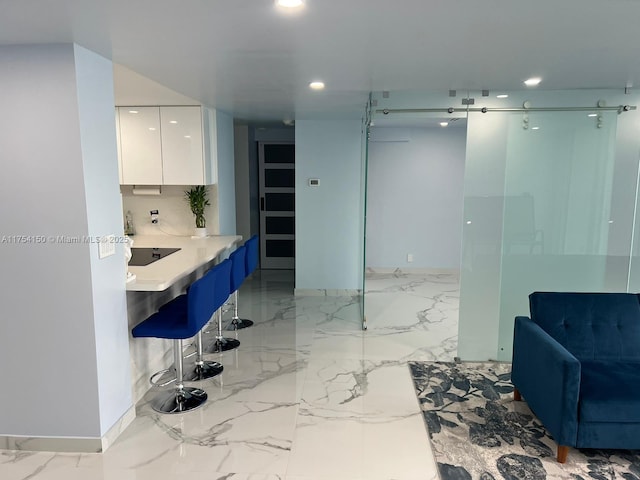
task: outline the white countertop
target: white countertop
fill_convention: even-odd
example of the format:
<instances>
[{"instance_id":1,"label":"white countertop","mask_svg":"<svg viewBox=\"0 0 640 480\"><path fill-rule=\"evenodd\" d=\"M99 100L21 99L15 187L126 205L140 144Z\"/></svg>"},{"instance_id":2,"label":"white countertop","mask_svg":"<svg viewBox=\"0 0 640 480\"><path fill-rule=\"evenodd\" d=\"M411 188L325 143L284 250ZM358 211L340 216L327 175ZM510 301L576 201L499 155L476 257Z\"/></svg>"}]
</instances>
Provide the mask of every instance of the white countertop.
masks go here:
<instances>
[{"instance_id":1,"label":"white countertop","mask_svg":"<svg viewBox=\"0 0 640 480\"><path fill-rule=\"evenodd\" d=\"M170 247L182 249L146 266L129 266L128 271L136 275L136 279L126 284L126 291L163 291L185 276L214 259L225 250L233 247L242 240L242 236L210 236L202 238L194 238L190 236L148 235L136 235L131 237L133 241L133 248L146 247Z\"/></svg>"}]
</instances>

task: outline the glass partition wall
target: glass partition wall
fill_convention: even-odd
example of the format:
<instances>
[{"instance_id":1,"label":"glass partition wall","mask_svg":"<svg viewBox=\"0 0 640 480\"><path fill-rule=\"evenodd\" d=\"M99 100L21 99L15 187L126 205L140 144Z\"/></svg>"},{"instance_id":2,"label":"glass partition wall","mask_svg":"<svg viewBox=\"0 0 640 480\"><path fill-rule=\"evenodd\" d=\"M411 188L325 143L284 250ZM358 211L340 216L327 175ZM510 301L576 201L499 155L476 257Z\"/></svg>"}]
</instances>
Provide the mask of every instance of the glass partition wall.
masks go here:
<instances>
[{"instance_id":1,"label":"glass partition wall","mask_svg":"<svg viewBox=\"0 0 640 480\"><path fill-rule=\"evenodd\" d=\"M365 254L367 268L364 292L365 313L369 329L378 329L397 336L423 358L478 360L495 359L510 362L514 316L529 314L528 295L534 291L601 291L636 292L640 289L639 244L636 221L637 210L640 125L636 96L610 91L524 92L465 93L462 99L473 98L473 104L461 106L461 98L409 95L372 96L379 103L373 110L367 162L366 231ZM464 149L457 181L451 159L436 168L433 149L450 131L448 126L420 145L409 119L436 114L425 110L443 108L447 102L454 111L440 116L462 116ZM459 241L459 320L446 321L457 313L456 291L442 272L455 271L441 245L455 246ZM408 276L413 266L436 270L431 280L442 283L419 290L429 283ZM424 148L421 166L407 164L407 156L421 157L409 145ZM432 252L417 250L427 258L409 257L420 246L410 240L418 240ZM461 213L454 212L457 194Z\"/></svg>"}]
</instances>

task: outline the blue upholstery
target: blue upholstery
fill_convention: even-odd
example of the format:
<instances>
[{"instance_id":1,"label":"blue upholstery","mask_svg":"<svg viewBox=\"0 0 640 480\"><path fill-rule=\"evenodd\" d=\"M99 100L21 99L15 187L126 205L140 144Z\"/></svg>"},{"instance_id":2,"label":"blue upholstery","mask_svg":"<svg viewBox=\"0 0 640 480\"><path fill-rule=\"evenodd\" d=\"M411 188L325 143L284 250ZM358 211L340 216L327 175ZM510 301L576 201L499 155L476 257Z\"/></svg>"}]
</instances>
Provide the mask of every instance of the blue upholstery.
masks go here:
<instances>
[{"instance_id":1,"label":"blue upholstery","mask_svg":"<svg viewBox=\"0 0 640 480\"><path fill-rule=\"evenodd\" d=\"M530 295L531 319L538 324L562 345L580 360L640 360L640 303L637 295L622 293L567 293L537 292Z\"/></svg>"},{"instance_id":2,"label":"blue upholstery","mask_svg":"<svg viewBox=\"0 0 640 480\"><path fill-rule=\"evenodd\" d=\"M171 307L165 308L155 313L132 329L132 337L148 337L172 339L186 339L195 336L205 325L215 311L211 291L215 289L215 276L209 272L191 285L186 296L186 301L177 299Z\"/></svg>"},{"instance_id":3,"label":"blue upholstery","mask_svg":"<svg viewBox=\"0 0 640 480\"><path fill-rule=\"evenodd\" d=\"M559 445L583 448L609 448L640 449L640 298L636 294L616 293L574 293L534 292L529 296L531 317L515 317L512 374L512 381L530 407Z\"/></svg>"},{"instance_id":4,"label":"blue upholstery","mask_svg":"<svg viewBox=\"0 0 640 480\"><path fill-rule=\"evenodd\" d=\"M238 290L246 277L246 248L244 245L239 247L233 252L232 252L229 258L232 264L230 279L230 292L232 293Z\"/></svg>"},{"instance_id":5,"label":"blue upholstery","mask_svg":"<svg viewBox=\"0 0 640 480\"><path fill-rule=\"evenodd\" d=\"M607 422L640 423L640 363L583 361L582 367L579 420L586 422Z\"/></svg>"},{"instance_id":6,"label":"blue upholstery","mask_svg":"<svg viewBox=\"0 0 640 480\"><path fill-rule=\"evenodd\" d=\"M245 242L246 252L246 267L245 276L248 276L256 270L258 266L259 262L259 238L256 234L249 239Z\"/></svg>"},{"instance_id":7,"label":"blue upholstery","mask_svg":"<svg viewBox=\"0 0 640 480\"><path fill-rule=\"evenodd\" d=\"M211 289L209 293L212 298L214 307L212 313L222 306L227 300L231 292L230 287L231 280L230 282L232 264L229 259L225 259L221 263L214 266L209 272L216 277L215 287Z\"/></svg>"}]
</instances>

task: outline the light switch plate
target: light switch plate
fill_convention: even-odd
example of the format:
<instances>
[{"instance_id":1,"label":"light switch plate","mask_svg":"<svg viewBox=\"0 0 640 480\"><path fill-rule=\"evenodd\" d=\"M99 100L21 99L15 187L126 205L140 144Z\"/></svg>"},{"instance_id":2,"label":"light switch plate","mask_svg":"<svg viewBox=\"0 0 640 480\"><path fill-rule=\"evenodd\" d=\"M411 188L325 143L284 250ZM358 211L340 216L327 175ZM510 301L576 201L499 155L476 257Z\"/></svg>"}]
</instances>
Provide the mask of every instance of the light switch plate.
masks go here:
<instances>
[{"instance_id":1,"label":"light switch plate","mask_svg":"<svg viewBox=\"0 0 640 480\"><path fill-rule=\"evenodd\" d=\"M111 234L112 235L106 235L100 238L99 245L98 244L99 250L99 258L102 259L115 254L115 235Z\"/></svg>"}]
</instances>

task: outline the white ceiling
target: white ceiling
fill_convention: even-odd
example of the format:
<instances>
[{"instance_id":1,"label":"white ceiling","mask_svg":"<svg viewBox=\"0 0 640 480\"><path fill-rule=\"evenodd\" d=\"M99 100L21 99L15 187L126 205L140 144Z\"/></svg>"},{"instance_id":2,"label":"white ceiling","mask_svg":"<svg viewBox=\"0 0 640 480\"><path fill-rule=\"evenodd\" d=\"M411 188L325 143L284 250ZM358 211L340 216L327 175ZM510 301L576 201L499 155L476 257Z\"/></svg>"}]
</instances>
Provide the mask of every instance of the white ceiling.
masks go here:
<instances>
[{"instance_id":1,"label":"white ceiling","mask_svg":"<svg viewBox=\"0 0 640 480\"><path fill-rule=\"evenodd\" d=\"M323 114L350 113L361 114L369 91L470 89L511 90L522 88L522 80L537 74L545 79L539 89L640 87L640 1L631 0L308 0L304 9L297 14L285 14L269 0L0 0L0 44L77 42L158 83L159 95L164 85L186 101L192 99L233 113L235 117L251 120L277 120ZM321 78L328 86L322 93L309 91L308 82ZM127 82L117 82L117 95L127 97Z\"/></svg>"}]
</instances>

